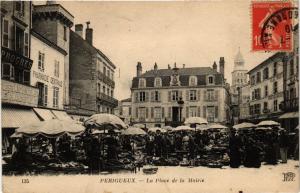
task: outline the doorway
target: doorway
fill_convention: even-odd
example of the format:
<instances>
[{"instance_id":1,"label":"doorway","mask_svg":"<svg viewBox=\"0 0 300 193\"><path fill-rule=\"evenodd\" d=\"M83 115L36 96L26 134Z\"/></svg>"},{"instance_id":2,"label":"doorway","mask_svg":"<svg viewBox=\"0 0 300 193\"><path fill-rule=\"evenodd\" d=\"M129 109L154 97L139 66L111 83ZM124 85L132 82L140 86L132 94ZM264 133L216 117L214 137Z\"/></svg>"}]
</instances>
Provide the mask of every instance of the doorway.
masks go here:
<instances>
[{"instance_id":1,"label":"doorway","mask_svg":"<svg viewBox=\"0 0 300 193\"><path fill-rule=\"evenodd\" d=\"M172 107L172 121L175 122L179 122L179 107Z\"/></svg>"}]
</instances>

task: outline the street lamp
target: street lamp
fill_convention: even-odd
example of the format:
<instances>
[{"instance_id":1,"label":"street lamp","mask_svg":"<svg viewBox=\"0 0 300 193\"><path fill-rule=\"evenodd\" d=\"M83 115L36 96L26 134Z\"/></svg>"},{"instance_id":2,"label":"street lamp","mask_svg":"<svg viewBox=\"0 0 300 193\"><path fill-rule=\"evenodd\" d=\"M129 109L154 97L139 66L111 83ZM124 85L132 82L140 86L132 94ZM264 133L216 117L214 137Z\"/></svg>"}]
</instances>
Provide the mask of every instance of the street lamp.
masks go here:
<instances>
[{"instance_id":1,"label":"street lamp","mask_svg":"<svg viewBox=\"0 0 300 193\"><path fill-rule=\"evenodd\" d=\"M177 102L179 107L180 112L179 110L179 122L183 121L182 120L182 109L184 104L184 100L183 102L182 98L181 96Z\"/></svg>"}]
</instances>

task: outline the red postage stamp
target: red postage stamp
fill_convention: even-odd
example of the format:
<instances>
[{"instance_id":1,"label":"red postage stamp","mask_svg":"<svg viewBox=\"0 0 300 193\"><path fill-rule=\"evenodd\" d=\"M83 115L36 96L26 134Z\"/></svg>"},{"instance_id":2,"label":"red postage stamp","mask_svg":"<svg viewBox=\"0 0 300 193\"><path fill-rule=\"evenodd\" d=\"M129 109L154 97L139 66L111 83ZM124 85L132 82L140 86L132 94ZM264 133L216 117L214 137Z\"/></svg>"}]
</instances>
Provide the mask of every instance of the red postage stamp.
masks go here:
<instances>
[{"instance_id":1,"label":"red postage stamp","mask_svg":"<svg viewBox=\"0 0 300 193\"><path fill-rule=\"evenodd\" d=\"M292 50L292 44L293 20L298 20L298 9L293 7L292 3L288 1L271 1L265 2L257 1L253 1L251 6L252 12L252 51L288 51Z\"/></svg>"}]
</instances>

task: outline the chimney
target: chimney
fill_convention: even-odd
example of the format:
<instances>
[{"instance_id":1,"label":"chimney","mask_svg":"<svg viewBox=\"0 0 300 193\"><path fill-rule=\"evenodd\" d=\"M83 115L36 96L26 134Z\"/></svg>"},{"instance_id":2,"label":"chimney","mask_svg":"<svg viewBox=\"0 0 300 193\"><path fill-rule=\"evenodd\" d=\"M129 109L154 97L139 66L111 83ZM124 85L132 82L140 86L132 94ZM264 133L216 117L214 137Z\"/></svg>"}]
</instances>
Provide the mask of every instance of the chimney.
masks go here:
<instances>
[{"instance_id":1,"label":"chimney","mask_svg":"<svg viewBox=\"0 0 300 193\"><path fill-rule=\"evenodd\" d=\"M76 24L75 27L75 31L79 36L83 38L83 25L81 24Z\"/></svg>"},{"instance_id":2,"label":"chimney","mask_svg":"<svg viewBox=\"0 0 300 193\"><path fill-rule=\"evenodd\" d=\"M90 22L89 21L85 23L87 24L87 25L85 37L87 37L85 39L89 44L93 45L93 30L94 29L90 28L89 27Z\"/></svg>"},{"instance_id":3,"label":"chimney","mask_svg":"<svg viewBox=\"0 0 300 193\"><path fill-rule=\"evenodd\" d=\"M183 64L183 68L185 68L185 64Z\"/></svg>"},{"instance_id":4,"label":"chimney","mask_svg":"<svg viewBox=\"0 0 300 193\"><path fill-rule=\"evenodd\" d=\"M168 69L171 69L171 67L169 63L168 65Z\"/></svg>"},{"instance_id":5,"label":"chimney","mask_svg":"<svg viewBox=\"0 0 300 193\"><path fill-rule=\"evenodd\" d=\"M220 72L223 76L224 78L224 70L225 62L224 57L220 57L219 64L219 68Z\"/></svg>"},{"instance_id":6,"label":"chimney","mask_svg":"<svg viewBox=\"0 0 300 193\"><path fill-rule=\"evenodd\" d=\"M213 69L217 71L217 65L215 61L214 61L213 65Z\"/></svg>"},{"instance_id":7,"label":"chimney","mask_svg":"<svg viewBox=\"0 0 300 193\"><path fill-rule=\"evenodd\" d=\"M154 70L157 71L158 67L156 61L154 65Z\"/></svg>"},{"instance_id":8,"label":"chimney","mask_svg":"<svg viewBox=\"0 0 300 193\"><path fill-rule=\"evenodd\" d=\"M141 62L138 62L137 65L137 77L141 76L142 72L142 66Z\"/></svg>"},{"instance_id":9,"label":"chimney","mask_svg":"<svg viewBox=\"0 0 300 193\"><path fill-rule=\"evenodd\" d=\"M56 1L51 0L47 0L46 2L46 6L47 5L57 4Z\"/></svg>"}]
</instances>

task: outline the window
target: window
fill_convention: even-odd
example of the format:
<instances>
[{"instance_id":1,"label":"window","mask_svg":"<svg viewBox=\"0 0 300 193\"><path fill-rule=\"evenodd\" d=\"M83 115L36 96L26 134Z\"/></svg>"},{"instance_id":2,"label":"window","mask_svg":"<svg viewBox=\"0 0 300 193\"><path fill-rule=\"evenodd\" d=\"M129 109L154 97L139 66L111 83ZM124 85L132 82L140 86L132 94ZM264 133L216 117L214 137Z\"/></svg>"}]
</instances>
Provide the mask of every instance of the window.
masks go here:
<instances>
[{"instance_id":1,"label":"window","mask_svg":"<svg viewBox=\"0 0 300 193\"><path fill-rule=\"evenodd\" d=\"M100 95L101 91L101 84L99 83L97 83L97 94Z\"/></svg>"},{"instance_id":2,"label":"window","mask_svg":"<svg viewBox=\"0 0 300 193\"><path fill-rule=\"evenodd\" d=\"M209 84L214 84L214 80L213 76L209 76L208 80Z\"/></svg>"},{"instance_id":3,"label":"window","mask_svg":"<svg viewBox=\"0 0 300 193\"><path fill-rule=\"evenodd\" d=\"M1 67L2 73L2 78L8 80L14 80L14 75L15 77L14 70L14 66L10 65L12 64L6 63L2 63L2 69Z\"/></svg>"},{"instance_id":4,"label":"window","mask_svg":"<svg viewBox=\"0 0 300 193\"><path fill-rule=\"evenodd\" d=\"M259 104L255 104L254 107L254 114L260 114L261 112L261 105Z\"/></svg>"},{"instance_id":5,"label":"window","mask_svg":"<svg viewBox=\"0 0 300 193\"><path fill-rule=\"evenodd\" d=\"M145 79L139 79L139 86L140 88L144 88L145 86Z\"/></svg>"},{"instance_id":6,"label":"window","mask_svg":"<svg viewBox=\"0 0 300 193\"><path fill-rule=\"evenodd\" d=\"M159 107L155 107L154 110L154 118L156 119L160 119L162 115L161 114L161 108Z\"/></svg>"},{"instance_id":7,"label":"window","mask_svg":"<svg viewBox=\"0 0 300 193\"><path fill-rule=\"evenodd\" d=\"M197 84L197 80L195 76L191 76L190 78L190 82L189 85L192 86L196 86Z\"/></svg>"},{"instance_id":8,"label":"window","mask_svg":"<svg viewBox=\"0 0 300 193\"><path fill-rule=\"evenodd\" d=\"M25 3L24 1L16 1L15 4L15 10L18 12L19 16L23 17L25 12L24 13Z\"/></svg>"},{"instance_id":9,"label":"window","mask_svg":"<svg viewBox=\"0 0 300 193\"><path fill-rule=\"evenodd\" d=\"M107 71L107 75L110 79L110 72L108 68Z\"/></svg>"},{"instance_id":10,"label":"window","mask_svg":"<svg viewBox=\"0 0 300 193\"><path fill-rule=\"evenodd\" d=\"M252 91L252 100L255 100L255 91Z\"/></svg>"},{"instance_id":11,"label":"window","mask_svg":"<svg viewBox=\"0 0 300 193\"><path fill-rule=\"evenodd\" d=\"M59 92L59 88L57 87L53 87L53 106L54 108L58 108L58 104Z\"/></svg>"},{"instance_id":12,"label":"window","mask_svg":"<svg viewBox=\"0 0 300 193\"><path fill-rule=\"evenodd\" d=\"M213 90L207 90L207 94L206 98L207 96L207 101L211 101L215 100L215 91Z\"/></svg>"},{"instance_id":13,"label":"window","mask_svg":"<svg viewBox=\"0 0 300 193\"><path fill-rule=\"evenodd\" d=\"M190 101L195 101L196 99L196 90L190 90L189 94L191 95L189 97Z\"/></svg>"},{"instance_id":14,"label":"window","mask_svg":"<svg viewBox=\"0 0 300 193\"><path fill-rule=\"evenodd\" d=\"M254 90L255 94L255 99L260 99L261 97L261 89L259 88Z\"/></svg>"},{"instance_id":15,"label":"window","mask_svg":"<svg viewBox=\"0 0 300 193\"><path fill-rule=\"evenodd\" d=\"M44 66L45 54L39 51L38 62L38 69L42 71L44 71Z\"/></svg>"},{"instance_id":16,"label":"window","mask_svg":"<svg viewBox=\"0 0 300 193\"><path fill-rule=\"evenodd\" d=\"M67 41L67 28L68 27L64 26L64 32L63 37L64 41Z\"/></svg>"},{"instance_id":17,"label":"window","mask_svg":"<svg viewBox=\"0 0 300 193\"><path fill-rule=\"evenodd\" d=\"M97 105L97 111L100 112L101 110L101 105ZM120 115L122 115L122 111L120 111Z\"/></svg>"},{"instance_id":18,"label":"window","mask_svg":"<svg viewBox=\"0 0 300 193\"><path fill-rule=\"evenodd\" d=\"M132 109L130 108L132 107L129 107L129 111L128 115L131 116Z\"/></svg>"},{"instance_id":19,"label":"window","mask_svg":"<svg viewBox=\"0 0 300 193\"><path fill-rule=\"evenodd\" d=\"M265 97L268 97L268 86L266 84L265 89Z\"/></svg>"},{"instance_id":20,"label":"window","mask_svg":"<svg viewBox=\"0 0 300 193\"><path fill-rule=\"evenodd\" d=\"M29 57L29 37L28 33L25 33L24 37L25 36L24 40L25 38L24 43L24 55L27 57Z\"/></svg>"},{"instance_id":21,"label":"window","mask_svg":"<svg viewBox=\"0 0 300 193\"><path fill-rule=\"evenodd\" d=\"M264 110L267 110L268 108L268 102L264 102Z\"/></svg>"},{"instance_id":22,"label":"window","mask_svg":"<svg viewBox=\"0 0 300 193\"><path fill-rule=\"evenodd\" d=\"M108 87L107 89L107 95L111 94L110 93L110 89Z\"/></svg>"},{"instance_id":23,"label":"window","mask_svg":"<svg viewBox=\"0 0 300 193\"><path fill-rule=\"evenodd\" d=\"M59 61L55 60L54 69L54 76L59 77Z\"/></svg>"},{"instance_id":24,"label":"window","mask_svg":"<svg viewBox=\"0 0 300 193\"><path fill-rule=\"evenodd\" d=\"M275 62L273 66L273 75L274 77L277 73L277 62Z\"/></svg>"},{"instance_id":25,"label":"window","mask_svg":"<svg viewBox=\"0 0 300 193\"><path fill-rule=\"evenodd\" d=\"M144 102L146 99L146 93L144 92L139 92L139 100L140 102Z\"/></svg>"},{"instance_id":26,"label":"window","mask_svg":"<svg viewBox=\"0 0 300 193\"><path fill-rule=\"evenodd\" d=\"M9 24L8 20L4 19L2 21L2 46L8 48L9 48L9 32L8 27L9 29Z\"/></svg>"},{"instance_id":27,"label":"window","mask_svg":"<svg viewBox=\"0 0 300 193\"><path fill-rule=\"evenodd\" d=\"M171 97L172 101L178 101L179 97L178 91L172 91L171 94L172 99Z\"/></svg>"},{"instance_id":28,"label":"window","mask_svg":"<svg viewBox=\"0 0 300 193\"><path fill-rule=\"evenodd\" d=\"M26 70L24 70L23 73L23 83L29 85L30 83L30 71Z\"/></svg>"},{"instance_id":29,"label":"window","mask_svg":"<svg viewBox=\"0 0 300 193\"><path fill-rule=\"evenodd\" d=\"M261 72L257 72L256 79L257 84L258 83L261 82Z\"/></svg>"},{"instance_id":30,"label":"window","mask_svg":"<svg viewBox=\"0 0 300 193\"><path fill-rule=\"evenodd\" d=\"M269 78L269 69L267 68L266 67L263 71L263 80L265 80Z\"/></svg>"},{"instance_id":31,"label":"window","mask_svg":"<svg viewBox=\"0 0 300 193\"><path fill-rule=\"evenodd\" d=\"M159 101L160 100L159 97L159 93L160 92L156 91L154 93L154 101Z\"/></svg>"},{"instance_id":32,"label":"window","mask_svg":"<svg viewBox=\"0 0 300 193\"><path fill-rule=\"evenodd\" d=\"M290 61L290 76L294 75L294 62L292 58Z\"/></svg>"},{"instance_id":33,"label":"window","mask_svg":"<svg viewBox=\"0 0 300 193\"><path fill-rule=\"evenodd\" d=\"M39 90L39 92L38 105L41 106L47 106L48 98L48 86L46 84L39 82L38 81L37 86Z\"/></svg>"},{"instance_id":34,"label":"window","mask_svg":"<svg viewBox=\"0 0 300 193\"><path fill-rule=\"evenodd\" d=\"M278 87L277 82L274 82L273 85L273 92L275 95L278 91L277 85Z\"/></svg>"},{"instance_id":35,"label":"window","mask_svg":"<svg viewBox=\"0 0 300 193\"><path fill-rule=\"evenodd\" d=\"M103 91L104 95L106 91L106 87L104 86L103 86Z\"/></svg>"},{"instance_id":36,"label":"window","mask_svg":"<svg viewBox=\"0 0 300 193\"><path fill-rule=\"evenodd\" d=\"M155 87L161 87L162 86L161 82L161 78L155 78Z\"/></svg>"},{"instance_id":37,"label":"window","mask_svg":"<svg viewBox=\"0 0 300 193\"><path fill-rule=\"evenodd\" d=\"M25 55L24 50L25 40L24 33L24 29L21 28L17 26L15 26L15 50L18 54Z\"/></svg>"},{"instance_id":38,"label":"window","mask_svg":"<svg viewBox=\"0 0 300 193\"><path fill-rule=\"evenodd\" d=\"M106 75L106 67L104 65L103 70L103 74Z\"/></svg>"},{"instance_id":39,"label":"window","mask_svg":"<svg viewBox=\"0 0 300 193\"><path fill-rule=\"evenodd\" d=\"M138 108L138 118L141 120L145 120L146 116L146 108L145 107L142 107Z\"/></svg>"},{"instance_id":40,"label":"window","mask_svg":"<svg viewBox=\"0 0 300 193\"><path fill-rule=\"evenodd\" d=\"M278 107L277 100L274 100L273 104L274 106L274 111L277 111Z\"/></svg>"},{"instance_id":41,"label":"window","mask_svg":"<svg viewBox=\"0 0 300 193\"><path fill-rule=\"evenodd\" d=\"M189 108L189 117L197 117L197 107L193 107L195 106Z\"/></svg>"},{"instance_id":42,"label":"window","mask_svg":"<svg viewBox=\"0 0 300 193\"><path fill-rule=\"evenodd\" d=\"M113 94L113 90L111 90L111 97L115 96Z\"/></svg>"},{"instance_id":43,"label":"window","mask_svg":"<svg viewBox=\"0 0 300 193\"><path fill-rule=\"evenodd\" d=\"M251 75L250 84L253 85L255 84L255 75L253 75L252 77Z\"/></svg>"}]
</instances>

